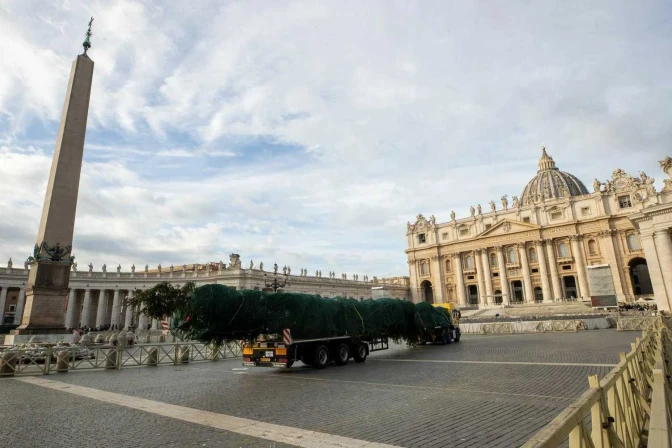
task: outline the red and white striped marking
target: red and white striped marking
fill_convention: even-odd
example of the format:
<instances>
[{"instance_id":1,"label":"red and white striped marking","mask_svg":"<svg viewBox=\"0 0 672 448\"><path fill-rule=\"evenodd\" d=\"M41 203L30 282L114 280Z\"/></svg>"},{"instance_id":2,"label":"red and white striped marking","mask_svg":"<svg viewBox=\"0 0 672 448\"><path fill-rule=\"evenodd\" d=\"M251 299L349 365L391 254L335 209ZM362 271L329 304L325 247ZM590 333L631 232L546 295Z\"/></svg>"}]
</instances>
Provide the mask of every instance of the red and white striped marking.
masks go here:
<instances>
[{"instance_id":1,"label":"red and white striped marking","mask_svg":"<svg viewBox=\"0 0 672 448\"><path fill-rule=\"evenodd\" d=\"M161 325L163 330L163 334L168 334L169 332L169 327L170 329L168 322L166 318L162 318L160 322Z\"/></svg>"},{"instance_id":2,"label":"red and white striped marking","mask_svg":"<svg viewBox=\"0 0 672 448\"><path fill-rule=\"evenodd\" d=\"M285 344L285 345L289 345L293 343L293 341L291 335L290 329L283 329L283 340Z\"/></svg>"}]
</instances>

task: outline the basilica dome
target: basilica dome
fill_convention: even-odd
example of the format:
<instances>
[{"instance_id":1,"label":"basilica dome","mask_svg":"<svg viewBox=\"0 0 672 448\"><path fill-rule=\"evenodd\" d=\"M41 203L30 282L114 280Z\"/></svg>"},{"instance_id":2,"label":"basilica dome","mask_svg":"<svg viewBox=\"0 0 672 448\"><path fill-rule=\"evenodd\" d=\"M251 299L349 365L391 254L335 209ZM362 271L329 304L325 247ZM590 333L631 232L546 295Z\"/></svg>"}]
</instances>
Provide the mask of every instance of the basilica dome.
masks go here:
<instances>
[{"instance_id":1,"label":"basilica dome","mask_svg":"<svg viewBox=\"0 0 672 448\"><path fill-rule=\"evenodd\" d=\"M547 200L589 194L588 190L580 180L571 174L559 170L556 166L553 158L546 153L546 149L542 146L542 155L539 161L539 169L536 176L528 182L522 193L521 200L521 205L528 205Z\"/></svg>"}]
</instances>

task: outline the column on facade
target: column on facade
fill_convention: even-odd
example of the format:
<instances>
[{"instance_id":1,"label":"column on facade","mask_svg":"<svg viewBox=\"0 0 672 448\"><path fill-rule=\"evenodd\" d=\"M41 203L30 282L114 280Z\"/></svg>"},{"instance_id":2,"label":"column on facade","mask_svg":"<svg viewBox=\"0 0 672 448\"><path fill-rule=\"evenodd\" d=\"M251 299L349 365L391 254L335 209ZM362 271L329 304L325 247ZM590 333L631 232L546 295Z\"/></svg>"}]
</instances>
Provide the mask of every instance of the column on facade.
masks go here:
<instances>
[{"instance_id":1,"label":"column on facade","mask_svg":"<svg viewBox=\"0 0 672 448\"><path fill-rule=\"evenodd\" d=\"M475 250L475 264L477 271L478 283L479 303L483 305L487 305L487 295L486 291L485 280L484 269L482 265L482 250Z\"/></svg>"},{"instance_id":2,"label":"column on facade","mask_svg":"<svg viewBox=\"0 0 672 448\"><path fill-rule=\"evenodd\" d=\"M537 254L542 284L542 288L543 302L552 302L553 297L549 281L549 274L546 262L546 255L545 244L543 240L536 241L536 252Z\"/></svg>"},{"instance_id":3,"label":"column on facade","mask_svg":"<svg viewBox=\"0 0 672 448\"><path fill-rule=\"evenodd\" d=\"M124 326L124 330L128 330L133 321L133 307L129 304L127 304L126 308L126 312ZM133 292L134 291L130 290L127 293L127 302L131 300L133 296Z\"/></svg>"},{"instance_id":4,"label":"column on facade","mask_svg":"<svg viewBox=\"0 0 672 448\"><path fill-rule=\"evenodd\" d=\"M655 289L654 292L659 309L664 309L665 302L664 298L667 298L667 310L672 310L672 241L667 230L659 230L654 233L654 240L655 248L658 254L658 261L660 268L663 283L665 286L666 293L659 299ZM659 306L662 302L663 307ZM647 257L647 265L648 263L648 255Z\"/></svg>"},{"instance_id":5,"label":"column on facade","mask_svg":"<svg viewBox=\"0 0 672 448\"><path fill-rule=\"evenodd\" d=\"M456 253L458 254L453 254L455 263L454 262L455 268L456 286L459 306L467 307L467 301L464 281L462 264L461 253Z\"/></svg>"},{"instance_id":6,"label":"column on facade","mask_svg":"<svg viewBox=\"0 0 672 448\"><path fill-rule=\"evenodd\" d=\"M555 254L553 240L548 240L546 246L549 266L552 285L553 287L553 298L563 298L564 296L560 281L559 275L557 267L557 263Z\"/></svg>"},{"instance_id":7,"label":"column on facade","mask_svg":"<svg viewBox=\"0 0 672 448\"><path fill-rule=\"evenodd\" d=\"M5 309L8 290L8 286L2 286L0 292L0 324L1 326L4 322L4 309Z\"/></svg>"},{"instance_id":8,"label":"column on facade","mask_svg":"<svg viewBox=\"0 0 672 448\"><path fill-rule=\"evenodd\" d=\"M85 293L84 297L82 313L81 320L81 324L83 327L92 326L91 310L92 308L91 289L85 289Z\"/></svg>"},{"instance_id":9,"label":"column on facade","mask_svg":"<svg viewBox=\"0 0 672 448\"><path fill-rule=\"evenodd\" d=\"M76 314L77 310L77 290L73 288L69 293L68 303L66 311L65 322L65 328L75 328L77 325L77 318Z\"/></svg>"},{"instance_id":10,"label":"column on facade","mask_svg":"<svg viewBox=\"0 0 672 448\"><path fill-rule=\"evenodd\" d=\"M609 264L617 300L621 301L625 301L625 294L621 277L621 272L616 255L616 248L615 248L611 230L600 232L601 242L600 246L603 251L607 264Z\"/></svg>"},{"instance_id":11,"label":"column on facade","mask_svg":"<svg viewBox=\"0 0 672 448\"><path fill-rule=\"evenodd\" d=\"M580 292L579 297L585 298L590 297L590 290L586 270L585 259L581 242L582 237L575 235L571 237L572 250L575 258L575 264L577 272Z\"/></svg>"},{"instance_id":12,"label":"column on facade","mask_svg":"<svg viewBox=\"0 0 672 448\"><path fill-rule=\"evenodd\" d=\"M121 323L120 319L122 307L121 308L121 303L120 290L116 288L113 293L113 301L111 321L111 325L115 326L115 328L119 328Z\"/></svg>"},{"instance_id":13,"label":"column on facade","mask_svg":"<svg viewBox=\"0 0 672 448\"><path fill-rule=\"evenodd\" d=\"M105 325L107 306L107 295L105 289L101 289L99 292L98 304L95 327L99 327Z\"/></svg>"},{"instance_id":14,"label":"column on facade","mask_svg":"<svg viewBox=\"0 0 672 448\"><path fill-rule=\"evenodd\" d=\"M484 295L487 296L485 303L492 304L494 299L493 298L492 277L490 267L490 263L488 255L488 250L486 248L481 250L481 263L483 267L482 274L485 286L485 290Z\"/></svg>"},{"instance_id":15,"label":"column on facade","mask_svg":"<svg viewBox=\"0 0 672 448\"><path fill-rule=\"evenodd\" d=\"M138 325L139 329L143 330L147 330L149 318L147 315L142 312L141 311L138 321Z\"/></svg>"},{"instance_id":16,"label":"column on facade","mask_svg":"<svg viewBox=\"0 0 672 448\"><path fill-rule=\"evenodd\" d=\"M497 246L496 251L499 269L499 274L502 287L503 302L505 305L509 305L511 296L510 291L510 286L508 282L508 279L505 260L502 246Z\"/></svg>"},{"instance_id":17,"label":"column on facade","mask_svg":"<svg viewBox=\"0 0 672 448\"><path fill-rule=\"evenodd\" d=\"M157 319L152 319L152 324L151 329L154 330L159 330L160 328L159 324L159 320Z\"/></svg>"},{"instance_id":18,"label":"column on facade","mask_svg":"<svg viewBox=\"0 0 672 448\"><path fill-rule=\"evenodd\" d=\"M664 281L663 270L659 257L659 252L656 247L659 242L654 240L653 234L643 234L639 237L645 254L647 266L654 293L659 310L670 310L669 305L670 291ZM665 305L667 305L668 309L664 309Z\"/></svg>"},{"instance_id":19,"label":"column on facade","mask_svg":"<svg viewBox=\"0 0 672 448\"><path fill-rule=\"evenodd\" d=\"M21 287L19 291L18 301L14 320L14 324L16 325L20 325L23 316L23 312L25 307L25 288Z\"/></svg>"},{"instance_id":20,"label":"column on facade","mask_svg":"<svg viewBox=\"0 0 672 448\"><path fill-rule=\"evenodd\" d=\"M527 257L527 252L525 244L522 243L517 245L519 253L520 262L523 275L524 284L525 302L530 303L534 303L534 295L529 265Z\"/></svg>"},{"instance_id":21,"label":"column on facade","mask_svg":"<svg viewBox=\"0 0 672 448\"><path fill-rule=\"evenodd\" d=\"M444 287L444 278L443 273L441 267L441 259L439 255L432 256L432 267L435 273L434 277L435 281L433 287L434 303L444 303L444 293L443 295Z\"/></svg>"},{"instance_id":22,"label":"column on facade","mask_svg":"<svg viewBox=\"0 0 672 448\"><path fill-rule=\"evenodd\" d=\"M410 260L408 261L409 269L409 273L411 281L412 286L411 291L411 298L414 303L417 303L421 301L422 294L420 292L420 283L421 283L417 274L417 265L416 261Z\"/></svg>"}]
</instances>

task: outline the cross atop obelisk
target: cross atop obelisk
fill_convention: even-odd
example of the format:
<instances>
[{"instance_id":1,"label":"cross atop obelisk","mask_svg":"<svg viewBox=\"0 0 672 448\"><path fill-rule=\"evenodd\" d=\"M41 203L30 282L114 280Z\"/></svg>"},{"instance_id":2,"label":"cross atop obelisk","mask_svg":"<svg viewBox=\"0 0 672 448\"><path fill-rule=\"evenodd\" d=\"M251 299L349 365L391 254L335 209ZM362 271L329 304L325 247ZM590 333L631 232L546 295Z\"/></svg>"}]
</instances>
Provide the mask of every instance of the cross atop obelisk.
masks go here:
<instances>
[{"instance_id":1,"label":"cross atop obelisk","mask_svg":"<svg viewBox=\"0 0 672 448\"><path fill-rule=\"evenodd\" d=\"M65 301L69 291L70 270L74 258L71 254L80 177L83 155L94 64L87 54L90 45L92 17L83 43L84 53L78 56L73 62L58 134L53 157L37 239L33 254L28 260L31 266L26 296L25 310L21 324L17 330L12 330L13 334L58 333L65 331L64 322Z\"/></svg>"}]
</instances>

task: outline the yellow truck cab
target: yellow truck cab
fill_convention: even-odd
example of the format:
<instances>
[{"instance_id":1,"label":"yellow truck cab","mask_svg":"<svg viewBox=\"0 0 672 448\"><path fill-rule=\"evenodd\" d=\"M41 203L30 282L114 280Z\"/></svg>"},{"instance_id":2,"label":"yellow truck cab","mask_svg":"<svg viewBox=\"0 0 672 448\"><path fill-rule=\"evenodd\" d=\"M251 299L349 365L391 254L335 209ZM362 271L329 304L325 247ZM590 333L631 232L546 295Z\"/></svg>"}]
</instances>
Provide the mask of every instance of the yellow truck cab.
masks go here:
<instances>
[{"instance_id":1,"label":"yellow truck cab","mask_svg":"<svg viewBox=\"0 0 672 448\"><path fill-rule=\"evenodd\" d=\"M451 303L441 303L439 304L432 304L434 305L432 306L445 308L451 315L453 319L453 324L457 327L459 327L459 321L461 317L461 312Z\"/></svg>"}]
</instances>

